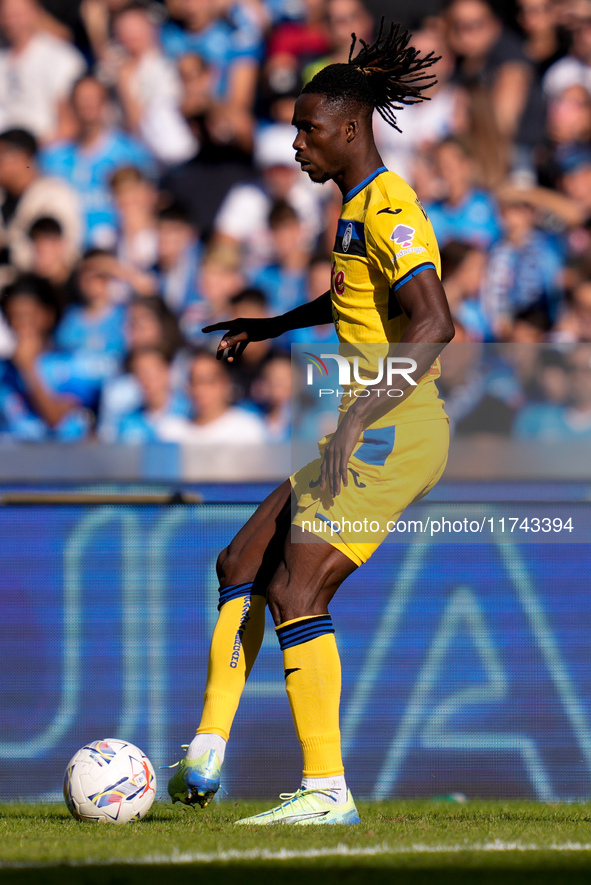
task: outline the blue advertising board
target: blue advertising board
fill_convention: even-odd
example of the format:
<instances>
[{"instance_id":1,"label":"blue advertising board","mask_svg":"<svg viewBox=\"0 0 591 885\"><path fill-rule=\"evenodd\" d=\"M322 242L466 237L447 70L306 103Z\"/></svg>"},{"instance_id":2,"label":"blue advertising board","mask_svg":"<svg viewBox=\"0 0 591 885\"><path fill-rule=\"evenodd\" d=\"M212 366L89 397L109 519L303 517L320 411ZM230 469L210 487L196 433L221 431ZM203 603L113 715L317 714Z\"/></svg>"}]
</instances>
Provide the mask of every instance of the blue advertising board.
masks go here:
<instances>
[{"instance_id":1,"label":"blue advertising board","mask_svg":"<svg viewBox=\"0 0 591 885\"><path fill-rule=\"evenodd\" d=\"M591 593L591 545L494 536L470 541L438 535L384 545L365 566L351 576L333 601L332 610L343 664L342 731L348 782L358 798L426 797L460 791L470 797L529 797L548 801L591 798ZM255 508L250 503L201 505L7 506L0 509L0 588L2 665L0 669L0 800L57 798L66 761L87 741L118 736L141 746L157 768L177 761L198 724L210 635L217 616L216 556ZM228 748L224 785L228 797L272 797L299 784L301 759L285 695L281 655L270 618L261 652L244 695ZM164 795L168 772L160 771L158 793Z\"/></svg>"}]
</instances>

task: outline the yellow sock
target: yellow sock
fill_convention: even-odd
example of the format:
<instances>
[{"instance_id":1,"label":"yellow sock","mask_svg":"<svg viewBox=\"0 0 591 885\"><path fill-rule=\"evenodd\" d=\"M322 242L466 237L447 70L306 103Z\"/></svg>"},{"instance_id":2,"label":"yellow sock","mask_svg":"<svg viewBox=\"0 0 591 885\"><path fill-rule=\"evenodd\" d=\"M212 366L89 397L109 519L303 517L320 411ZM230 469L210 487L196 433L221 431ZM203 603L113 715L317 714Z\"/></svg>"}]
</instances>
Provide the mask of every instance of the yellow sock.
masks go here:
<instances>
[{"instance_id":1,"label":"yellow sock","mask_svg":"<svg viewBox=\"0 0 591 885\"><path fill-rule=\"evenodd\" d=\"M276 628L283 655L287 692L297 735L302 747L304 777L329 777L343 774L344 770L341 754L339 722L339 712L341 685L341 666L331 619L329 615L293 619Z\"/></svg>"},{"instance_id":2,"label":"yellow sock","mask_svg":"<svg viewBox=\"0 0 591 885\"><path fill-rule=\"evenodd\" d=\"M228 588L220 591L221 602L219 615L210 646L208 670L203 711L197 734L208 733L217 734L227 741L243 690L261 645L264 633L266 600L263 595L251 594L251 583Z\"/></svg>"}]
</instances>

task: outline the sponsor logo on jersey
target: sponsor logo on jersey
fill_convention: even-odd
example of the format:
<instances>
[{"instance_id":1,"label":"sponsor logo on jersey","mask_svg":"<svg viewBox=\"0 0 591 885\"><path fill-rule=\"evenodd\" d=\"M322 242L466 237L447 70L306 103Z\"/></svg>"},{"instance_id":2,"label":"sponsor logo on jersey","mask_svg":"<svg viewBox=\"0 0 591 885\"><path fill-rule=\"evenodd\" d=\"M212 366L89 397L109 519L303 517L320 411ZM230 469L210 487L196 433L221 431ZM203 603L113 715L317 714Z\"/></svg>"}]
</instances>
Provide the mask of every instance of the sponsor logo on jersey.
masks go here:
<instances>
[{"instance_id":1,"label":"sponsor logo on jersey","mask_svg":"<svg viewBox=\"0 0 591 885\"><path fill-rule=\"evenodd\" d=\"M400 259L407 255L412 254L420 254L426 252L425 248L421 246L415 246L413 247L405 248L396 253L393 259L394 260Z\"/></svg>"},{"instance_id":2,"label":"sponsor logo on jersey","mask_svg":"<svg viewBox=\"0 0 591 885\"><path fill-rule=\"evenodd\" d=\"M345 291L345 272L342 270L336 271L336 262L334 259L331 266L331 291L342 296Z\"/></svg>"},{"instance_id":3,"label":"sponsor logo on jersey","mask_svg":"<svg viewBox=\"0 0 591 885\"><path fill-rule=\"evenodd\" d=\"M342 241L342 247L344 253L348 252L352 237L353 233L353 226L350 222L347 227L344 235Z\"/></svg>"},{"instance_id":4,"label":"sponsor logo on jersey","mask_svg":"<svg viewBox=\"0 0 591 885\"><path fill-rule=\"evenodd\" d=\"M416 232L414 228L404 224L398 224L394 229L390 237L391 240L397 245L407 248L411 246Z\"/></svg>"},{"instance_id":5,"label":"sponsor logo on jersey","mask_svg":"<svg viewBox=\"0 0 591 885\"><path fill-rule=\"evenodd\" d=\"M396 215L402 212L401 208L394 209L387 207L380 210L376 213L379 214L387 214Z\"/></svg>"}]
</instances>

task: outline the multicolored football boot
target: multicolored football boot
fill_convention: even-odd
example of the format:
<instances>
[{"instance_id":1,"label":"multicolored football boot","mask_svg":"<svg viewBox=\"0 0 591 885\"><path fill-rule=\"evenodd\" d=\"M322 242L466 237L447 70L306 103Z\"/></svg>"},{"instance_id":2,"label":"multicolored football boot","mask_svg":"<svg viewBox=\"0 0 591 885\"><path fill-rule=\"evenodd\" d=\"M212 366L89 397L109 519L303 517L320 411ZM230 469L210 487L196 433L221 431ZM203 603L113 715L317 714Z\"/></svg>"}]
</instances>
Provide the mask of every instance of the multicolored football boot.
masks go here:
<instances>
[{"instance_id":1,"label":"multicolored football boot","mask_svg":"<svg viewBox=\"0 0 591 885\"><path fill-rule=\"evenodd\" d=\"M213 749L205 752L199 759L189 759L185 757L170 768L178 768L168 782L168 792L172 799L173 803L178 802L188 805L199 805L204 808L208 805L220 787L221 764L217 751Z\"/></svg>"},{"instance_id":2,"label":"multicolored football boot","mask_svg":"<svg viewBox=\"0 0 591 885\"><path fill-rule=\"evenodd\" d=\"M360 823L360 818L349 789L346 803L340 805L330 804L323 800L322 794L329 795L329 790L313 790L300 788L295 793L281 794L282 804L268 811L234 822L239 825L254 825L287 824L307 825L330 824L352 825Z\"/></svg>"}]
</instances>

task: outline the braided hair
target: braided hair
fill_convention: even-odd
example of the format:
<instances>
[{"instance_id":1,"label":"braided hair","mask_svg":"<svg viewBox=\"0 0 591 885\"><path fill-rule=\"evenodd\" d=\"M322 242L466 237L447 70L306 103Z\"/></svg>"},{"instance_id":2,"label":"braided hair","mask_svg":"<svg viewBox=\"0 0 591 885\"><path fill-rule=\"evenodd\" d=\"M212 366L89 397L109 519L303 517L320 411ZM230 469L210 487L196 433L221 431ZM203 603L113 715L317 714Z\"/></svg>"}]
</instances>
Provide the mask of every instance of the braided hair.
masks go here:
<instances>
[{"instance_id":1,"label":"braided hair","mask_svg":"<svg viewBox=\"0 0 591 885\"><path fill-rule=\"evenodd\" d=\"M384 37L384 18L382 17L377 38L371 45L360 39L362 48L354 58L353 54L357 43L356 35L352 34L352 42L347 63L330 64L319 72L302 89L302 94L317 94L325 96L330 100L344 104L357 103L368 109L368 116L375 109L386 122L400 132L395 113L404 106L430 99L423 93L437 82L436 76L424 72L440 59L431 52L422 58L417 49L409 45L411 34L398 24L391 23L388 34Z\"/></svg>"}]
</instances>

